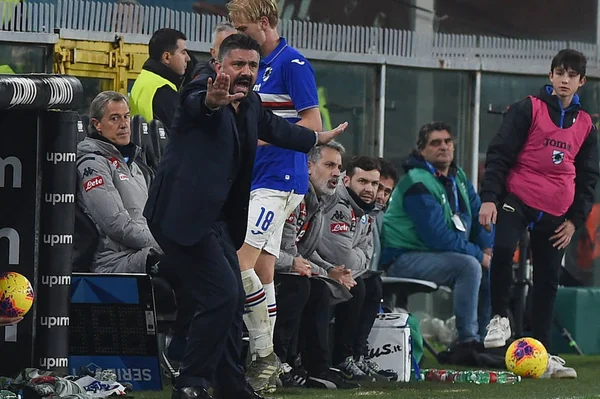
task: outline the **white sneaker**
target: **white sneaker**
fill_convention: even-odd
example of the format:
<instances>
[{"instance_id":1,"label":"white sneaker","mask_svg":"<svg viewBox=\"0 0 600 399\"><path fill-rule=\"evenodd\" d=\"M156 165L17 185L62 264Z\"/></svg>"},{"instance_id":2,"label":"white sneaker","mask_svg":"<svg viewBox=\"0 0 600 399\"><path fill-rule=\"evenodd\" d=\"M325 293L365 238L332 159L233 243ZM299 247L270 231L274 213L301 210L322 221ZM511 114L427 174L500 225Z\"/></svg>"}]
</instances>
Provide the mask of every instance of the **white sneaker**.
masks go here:
<instances>
[{"instance_id":1,"label":"white sneaker","mask_svg":"<svg viewBox=\"0 0 600 399\"><path fill-rule=\"evenodd\" d=\"M565 360L557 356L548 354L548 363L547 368L545 372L540 378L551 378L555 379L568 378L573 379L577 378L577 373L574 369L569 367L565 367Z\"/></svg>"},{"instance_id":2,"label":"white sneaker","mask_svg":"<svg viewBox=\"0 0 600 399\"><path fill-rule=\"evenodd\" d=\"M511 333L510 324L508 318L495 315L490 322L487 327L487 332L486 336L484 340L484 348L495 348L502 347L506 345L506 341L511 337Z\"/></svg>"}]
</instances>

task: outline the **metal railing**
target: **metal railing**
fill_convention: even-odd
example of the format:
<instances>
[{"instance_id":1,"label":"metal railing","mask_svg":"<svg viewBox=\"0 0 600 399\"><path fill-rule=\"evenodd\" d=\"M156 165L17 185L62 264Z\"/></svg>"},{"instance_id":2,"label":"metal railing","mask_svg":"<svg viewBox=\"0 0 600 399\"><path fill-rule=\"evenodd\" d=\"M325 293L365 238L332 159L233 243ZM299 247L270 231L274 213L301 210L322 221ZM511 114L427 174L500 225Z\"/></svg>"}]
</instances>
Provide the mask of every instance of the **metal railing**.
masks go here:
<instances>
[{"instance_id":1,"label":"metal railing","mask_svg":"<svg viewBox=\"0 0 600 399\"><path fill-rule=\"evenodd\" d=\"M515 39L485 36L436 33L423 34L410 31L370 27L346 26L283 19L280 24L280 32L290 44L304 51L309 58L360 63L372 63L453 69L505 71L515 73L536 73L547 71L549 62L559 49L569 47L582 51L588 58L592 76L600 76L598 68L598 46L593 43ZM185 33L192 47L207 49L212 39L212 30L222 17L170 10L162 7L139 6L82 0L58 0L57 4L24 2L18 5L5 30L23 33L42 33L53 34L56 30L68 30L72 36L81 31L82 39L89 38L89 33L101 33L105 35L121 34L135 42L147 42L156 28L167 27L177 29Z\"/></svg>"}]
</instances>

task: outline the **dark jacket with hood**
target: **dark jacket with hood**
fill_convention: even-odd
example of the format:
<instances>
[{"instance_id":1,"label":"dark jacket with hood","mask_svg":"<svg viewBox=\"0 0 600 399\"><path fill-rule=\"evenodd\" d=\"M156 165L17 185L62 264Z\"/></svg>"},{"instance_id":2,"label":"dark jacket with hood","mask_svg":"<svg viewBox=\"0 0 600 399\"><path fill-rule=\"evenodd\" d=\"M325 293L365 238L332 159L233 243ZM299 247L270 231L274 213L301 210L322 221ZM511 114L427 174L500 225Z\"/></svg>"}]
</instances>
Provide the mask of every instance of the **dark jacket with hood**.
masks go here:
<instances>
[{"instance_id":1,"label":"dark jacket with hood","mask_svg":"<svg viewBox=\"0 0 600 399\"><path fill-rule=\"evenodd\" d=\"M203 62L198 63L194 68L191 74L191 81L202 75L208 75L206 76L216 75L215 68L215 59L211 58L210 60Z\"/></svg>"},{"instance_id":2,"label":"dark jacket with hood","mask_svg":"<svg viewBox=\"0 0 600 399\"><path fill-rule=\"evenodd\" d=\"M506 194L506 179L525 143L532 127L532 102L529 97L510 106L504 118L498 133L492 140L488 149L486 161L486 169L482 184L481 197L482 202L501 202ZM567 212L566 217L578 228L584 224L594 202L595 187L600 175L597 142L597 134L596 127L592 125L590 133L575 157L576 178L575 183L575 197L573 203ZM582 107L578 95L574 96L570 106L563 110L559 96L552 95L553 87L547 84L541 90L537 97L547 104L550 117L556 126L566 129L572 126L580 112L585 112Z\"/></svg>"},{"instance_id":3,"label":"dark jacket with hood","mask_svg":"<svg viewBox=\"0 0 600 399\"><path fill-rule=\"evenodd\" d=\"M171 87L165 85L157 90L154 96L152 104L154 116L154 118L159 120L168 128L170 128L173 120L173 117L179 105L179 95L178 91L174 91ZM169 67L162 63L152 59L148 59L145 63L142 68L158 75L170 81L178 88L182 86L183 77L172 71Z\"/></svg>"}]
</instances>

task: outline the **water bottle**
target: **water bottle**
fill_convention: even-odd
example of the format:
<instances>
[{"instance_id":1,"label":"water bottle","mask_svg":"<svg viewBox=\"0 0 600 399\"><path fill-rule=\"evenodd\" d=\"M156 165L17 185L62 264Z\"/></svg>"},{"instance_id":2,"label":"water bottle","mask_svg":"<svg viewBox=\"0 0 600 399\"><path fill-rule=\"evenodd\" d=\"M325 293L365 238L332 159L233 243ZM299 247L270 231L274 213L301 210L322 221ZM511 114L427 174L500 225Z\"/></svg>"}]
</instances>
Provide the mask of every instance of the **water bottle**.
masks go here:
<instances>
[{"instance_id":1,"label":"water bottle","mask_svg":"<svg viewBox=\"0 0 600 399\"><path fill-rule=\"evenodd\" d=\"M480 370L473 371L469 370L462 371L430 369L428 370L423 370L421 375L423 380L430 381L461 383L490 384L514 384L521 381L521 377L509 372L500 372Z\"/></svg>"},{"instance_id":2,"label":"water bottle","mask_svg":"<svg viewBox=\"0 0 600 399\"><path fill-rule=\"evenodd\" d=\"M498 374L498 376L497 383L506 384L513 384L521 382L521 376L515 375L514 373L508 372L502 372Z\"/></svg>"},{"instance_id":3,"label":"water bottle","mask_svg":"<svg viewBox=\"0 0 600 399\"><path fill-rule=\"evenodd\" d=\"M449 370L427 369L421 371L421 381L425 381L448 382L453 383L456 372Z\"/></svg>"},{"instance_id":4,"label":"water bottle","mask_svg":"<svg viewBox=\"0 0 600 399\"><path fill-rule=\"evenodd\" d=\"M514 384L521 381L521 377L509 372L483 371L479 370L477 371L460 371L455 378L455 382L465 382L479 384Z\"/></svg>"}]
</instances>

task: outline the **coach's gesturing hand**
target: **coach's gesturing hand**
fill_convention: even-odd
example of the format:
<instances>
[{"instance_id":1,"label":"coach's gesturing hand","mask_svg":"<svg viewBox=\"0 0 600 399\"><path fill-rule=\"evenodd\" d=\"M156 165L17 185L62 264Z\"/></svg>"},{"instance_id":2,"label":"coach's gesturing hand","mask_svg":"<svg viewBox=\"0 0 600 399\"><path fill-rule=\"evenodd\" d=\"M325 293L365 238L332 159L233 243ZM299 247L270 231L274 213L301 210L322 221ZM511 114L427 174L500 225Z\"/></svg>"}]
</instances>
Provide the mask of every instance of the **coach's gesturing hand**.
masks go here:
<instances>
[{"instance_id":1,"label":"coach's gesturing hand","mask_svg":"<svg viewBox=\"0 0 600 399\"><path fill-rule=\"evenodd\" d=\"M224 73L219 73L214 81L212 78L208 78L207 87L207 92L205 102L206 106L210 109L215 109L233 102L238 101L245 97L245 93L240 92L233 94L230 93L230 76Z\"/></svg>"},{"instance_id":2,"label":"coach's gesturing hand","mask_svg":"<svg viewBox=\"0 0 600 399\"><path fill-rule=\"evenodd\" d=\"M320 145L325 144L329 142L342 133L347 128L348 124L348 122L344 122L336 127L335 129L327 131L319 132L318 135L318 144Z\"/></svg>"}]
</instances>

